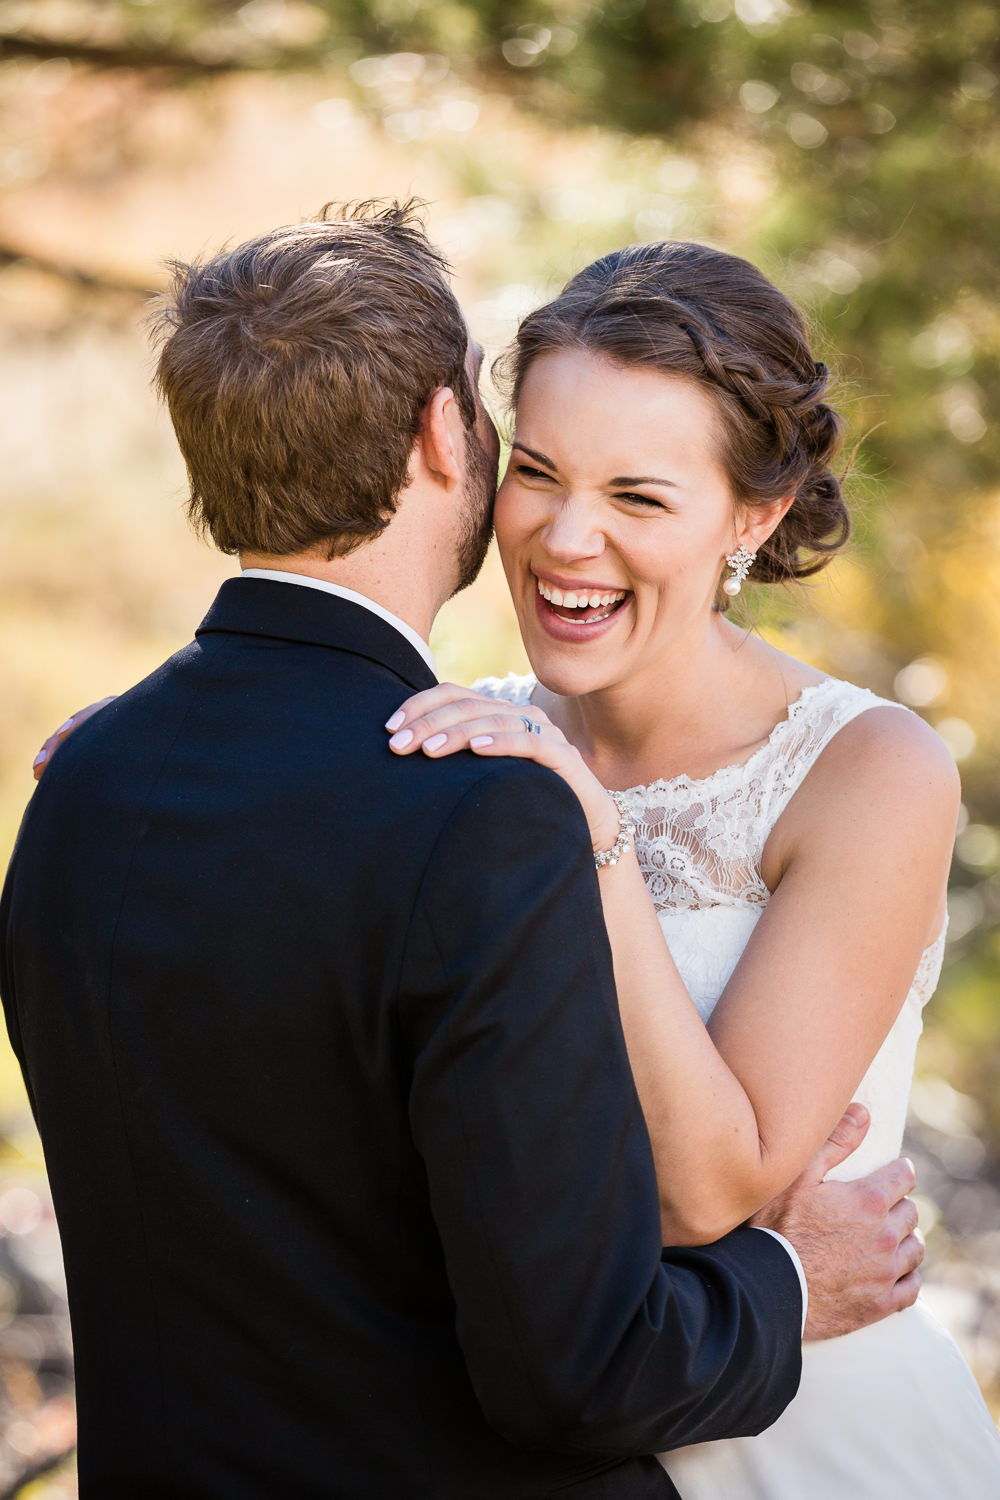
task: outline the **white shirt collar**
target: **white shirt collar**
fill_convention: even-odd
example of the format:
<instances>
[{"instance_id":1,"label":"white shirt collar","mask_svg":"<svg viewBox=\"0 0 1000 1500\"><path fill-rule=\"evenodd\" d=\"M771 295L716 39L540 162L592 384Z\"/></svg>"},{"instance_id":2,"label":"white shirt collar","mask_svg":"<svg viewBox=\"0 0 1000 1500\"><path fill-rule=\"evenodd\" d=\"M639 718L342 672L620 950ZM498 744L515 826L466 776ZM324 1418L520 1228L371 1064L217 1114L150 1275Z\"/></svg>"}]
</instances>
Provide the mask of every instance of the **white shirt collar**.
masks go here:
<instances>
[{"instance_id":1,"label":"white shirt collar","mask_svg":"<svg viewBox=\"0 0 1000 1500\"><path fill-rule=\"evenodd\" d=\"M399 632L421 656L436 678L437 672L435 660L429 646L411 626L365 595L325 580L299 573L265 569L249 568L242 571L242 576L296 584L320 590L362 606L379 617Z\"/></svg>"}]
</instances>

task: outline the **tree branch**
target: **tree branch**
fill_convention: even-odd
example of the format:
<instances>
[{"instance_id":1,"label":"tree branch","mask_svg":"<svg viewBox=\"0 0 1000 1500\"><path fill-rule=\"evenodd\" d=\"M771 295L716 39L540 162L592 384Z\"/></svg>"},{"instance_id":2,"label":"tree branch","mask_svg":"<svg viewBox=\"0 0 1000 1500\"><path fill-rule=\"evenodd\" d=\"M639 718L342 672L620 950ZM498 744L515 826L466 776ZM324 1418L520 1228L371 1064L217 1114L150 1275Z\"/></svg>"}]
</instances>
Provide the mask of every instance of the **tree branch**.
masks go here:
<instances>
[{"instance_id":1,"label":"tree branch","mask_svg":"<svg viewBox=\"0 0 1000 1500\"><path fill-rule=\"evenodd\" d=\"M213 76L243 71L277 70L315 65L322 51L318 48L273 51L250 56L233 55L228 57L207 59L171 47L143 41L124 41L119 44L95 44L77 39L60 39L34 35L0 33L0 61L15 58L32 58L38 60L64 59L105 71L122 70Z\"/></svg>"},{"instance_id":2,"label":"tree branch","mask_svg":"<svg viewBox=\"0 0 1000 1500\"><path fill-rule=\"evenodd\" d=\"M92 270L55 260L0 242L0 269L14 265L22 265L54 277L62 281L91 291L124 294L143 299L156 295L158 289L134 280L101 270Z\"/></svg>"}]
</instances>

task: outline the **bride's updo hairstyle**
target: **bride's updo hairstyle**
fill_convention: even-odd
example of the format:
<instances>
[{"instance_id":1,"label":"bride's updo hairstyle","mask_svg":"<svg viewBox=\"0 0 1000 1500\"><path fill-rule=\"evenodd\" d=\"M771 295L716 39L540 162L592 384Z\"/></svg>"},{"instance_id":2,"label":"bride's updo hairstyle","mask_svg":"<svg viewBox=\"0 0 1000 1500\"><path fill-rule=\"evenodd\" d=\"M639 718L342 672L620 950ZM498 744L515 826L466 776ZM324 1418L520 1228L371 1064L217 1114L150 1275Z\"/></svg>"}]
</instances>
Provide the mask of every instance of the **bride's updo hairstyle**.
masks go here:
<instances>
[{"instance_id":1,"label":"bride's updo hairstyle","mask_svg":"<svg viewBox=\"0 0 1000 1500\"><path fill-rule=\"evenodd\" d=\"M826 365L813 360L804 321L798 309L751 264L740 258L694 243L664 242L629 246L602 257L576 275L555 299L527 316L498 368L516 403L529 367L540 355L581 348L622 366L649 368L695 381L715 400L725 436L719 456L738 504L749 508L794 495L792 506L758 553L750 579L770 583L804 578L818 572L847 540L850 522L839 482L830 466L842 443L841 418L824 399L830 377Z\"/></svg>"}]
</instances>

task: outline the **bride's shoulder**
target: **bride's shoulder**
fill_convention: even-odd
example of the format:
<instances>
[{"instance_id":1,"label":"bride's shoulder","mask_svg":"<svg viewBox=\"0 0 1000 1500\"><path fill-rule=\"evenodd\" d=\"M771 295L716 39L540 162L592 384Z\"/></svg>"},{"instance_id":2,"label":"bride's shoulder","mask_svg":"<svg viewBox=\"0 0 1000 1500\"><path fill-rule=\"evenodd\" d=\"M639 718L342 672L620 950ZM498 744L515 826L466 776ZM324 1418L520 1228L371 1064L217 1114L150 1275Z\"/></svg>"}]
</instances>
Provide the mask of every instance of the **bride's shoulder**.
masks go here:
<instances>
[{"instance_id":1,"label":"bride's shoulder","mask_svg":"<svg viewBox=\"0 0 1000 1500\"><path fill-rule=\"evenodd\" d=\"M832 743L840 742L846 752L880 762L885 775L892 775L907 766L917 775L935 772L947 781L957 782L957 771L954 758L946 743L931 725L905 706L845 683L857 696L858 711Z\"/></svg>"},{"instance_id":2,"label":"bride's shoulder","mask_svg":"<svg viewBox=\"0 0 1000 1500\"><path fill-rule=\"evenodd\" d=\"M472 685L472 690L492 698L507 701L517 705L523 705L530 702L532 693L536 685L536 678L531 674L510 673L503 677L487 677L476 680Z\"/></svg>"},{"instance_id":3,"label":"bride's shoulder","mask_svg":"<svg viewBox=\"0 0 1000 1500\"><path fill-rule=\"evenodd\" d=\"M862 761L876 774L890 774L904 761L917 774L936 769L947 779L956 777L954 759L934 729L906 706L845 679L837 678L772 647L773 659L778 662L789 705L789 719L797 722L801 735L791 737L790 753L801 754L800 737L815 757L822 750L816 764L835 775L856 775Z\"/></svg>"},{"instance_id":4,"label":"bride's shoulder","mask_svg":"<svg viewBox=\"0 0 1000 1500\"><path fill-rule=\"evenodd\" d=\"M839 679L828 678L803 697L815 705L806 715L819 729L801 776L791 776L793 791L781 809L765 849L764 880L773 890L793 860L803 859L802 867L842 869L886 870L886 860L895 871L939 870L935 850L945 865L952 846L962 793L953 756L938 734L911 710Z\"/></svg>"},{"instance_id":5,"label":"bride's shoulder","mask_svg":"<svg viewBox=\"0 0 1000 1500\"><path fill-rule=\"evenodd\" d=\"M924 813L935 805L947 815L949 808L957 809L961 788L954 758L943 740L929 724L903 705L841 679L825 676L804 698L814 698L816 712L828 711L832 733L803 787L808 800L808 788L825 801L833 793L839 801L879 806L885 814L891 805L917 807Z\"/></svg>"}]
</instances>

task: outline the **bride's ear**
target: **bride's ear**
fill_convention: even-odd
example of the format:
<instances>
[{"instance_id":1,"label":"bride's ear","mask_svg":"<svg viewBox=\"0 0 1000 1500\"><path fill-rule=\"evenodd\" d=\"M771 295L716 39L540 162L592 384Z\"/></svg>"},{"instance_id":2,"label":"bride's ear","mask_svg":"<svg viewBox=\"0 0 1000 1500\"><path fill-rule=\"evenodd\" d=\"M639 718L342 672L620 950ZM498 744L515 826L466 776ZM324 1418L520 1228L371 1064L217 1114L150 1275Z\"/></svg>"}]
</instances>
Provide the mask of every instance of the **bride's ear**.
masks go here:
<instances>
[{"instance_id":1,"label":"bride's ear","mask_svg":"<svg viewBox=\"0 0 1000 1500\"><path fill-rule=\"evenodd\" d=\"M794 502L795 496L793 494L780 500L746 508L736 525L736 541L738 546L745 546L750 552L757 552L774 532Z\"/></svg>"},{"instance_id":2,"label":"bride's ear","mask_svg":"<svg viewBox=\"0 0 1000 1500\"><path fill-rule=\"evenodd\" d=\"M460 414L451 387L442 387L434 391L426 403L421 416L418 437L421 458L430 475L448 488L461 484L463 477L462 455L463 451L461 444L463 428Z\"/></svg>"}]
</instances>

